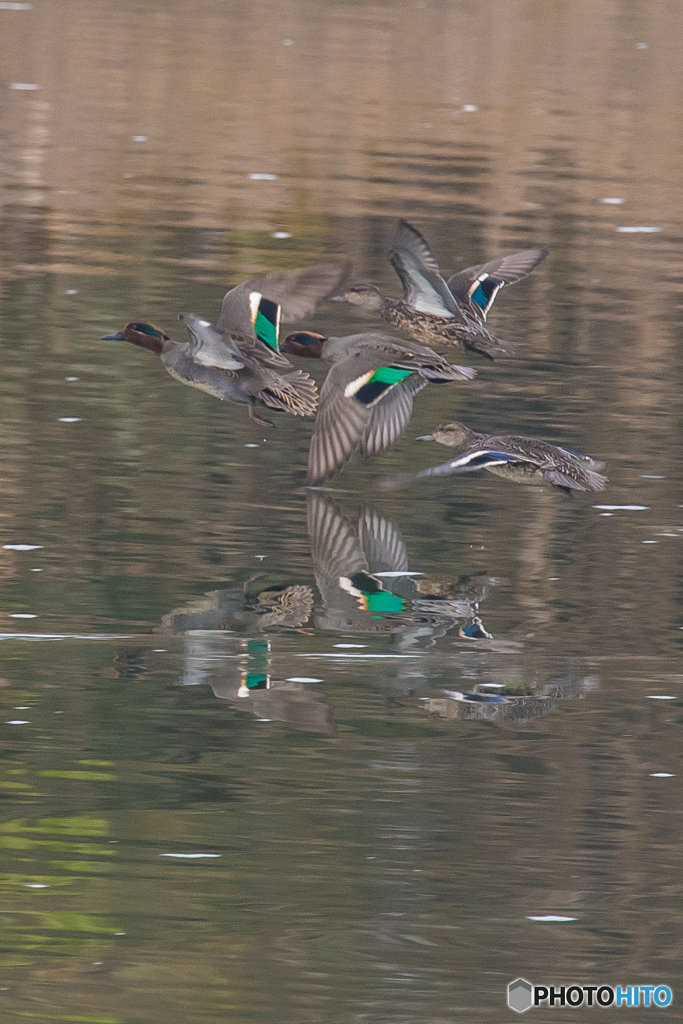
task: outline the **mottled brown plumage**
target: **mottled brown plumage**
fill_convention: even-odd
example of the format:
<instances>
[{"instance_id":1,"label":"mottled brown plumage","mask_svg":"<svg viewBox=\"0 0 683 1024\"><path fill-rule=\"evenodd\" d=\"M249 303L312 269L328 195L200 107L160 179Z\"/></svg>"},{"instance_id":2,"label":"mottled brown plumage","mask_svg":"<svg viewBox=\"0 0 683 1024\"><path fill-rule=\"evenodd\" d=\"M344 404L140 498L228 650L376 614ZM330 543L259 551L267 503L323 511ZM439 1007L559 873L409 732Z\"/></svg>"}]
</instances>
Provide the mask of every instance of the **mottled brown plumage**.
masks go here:
<instances>
[{"instance_id":1,"label":"mottled brown plumage","mask_svg":"<svg viewBox=\"0 0 683 1024\"><path fill-rule=\"evenodd\" d=\"M497 259L456 273L446 282L440 274L438 265L421 233L401 219L389 258L403 284L404 295L401 300L383 296L374 285L362 283L347 289L342 298L349 302L378 312L387 322L420 341L430 345L449 344L474 351L492 360L495 353L509 351L511 346L493 336L484 325L489 310L500 288L523 279L547 256L547 249L540 247Z\"/></svg>"},{"instance_id":2,"label":"mottled brown plumage","mask_svg":"<svg viewBox=\"0 0 683 1024\"><path fill-rule=\"evenodd\" d=\"M425 477L460 474L483 469L517 483L528 484L548 483L569 495L573 490L586 491L603 491L608 480L596 471L603 466L589 457L535 438L519 435L490 435L474 432L461 423L453 422L439 425L431 435L427 435L421 440L434 440L449 447L466 448L461 455L443 464L410 474L403 474L378 482L383 489L392 489Z\"/></svg>"}]
</instances>

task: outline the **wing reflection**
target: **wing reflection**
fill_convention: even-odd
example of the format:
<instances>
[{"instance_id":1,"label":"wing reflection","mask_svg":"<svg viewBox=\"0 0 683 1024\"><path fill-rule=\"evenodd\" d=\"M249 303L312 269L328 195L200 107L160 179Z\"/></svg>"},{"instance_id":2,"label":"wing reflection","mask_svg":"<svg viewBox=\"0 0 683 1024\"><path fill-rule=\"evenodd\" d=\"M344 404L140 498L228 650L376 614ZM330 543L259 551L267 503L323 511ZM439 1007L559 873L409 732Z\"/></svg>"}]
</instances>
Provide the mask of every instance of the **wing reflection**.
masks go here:
<instances>
[{"instance_id":1,"label":"wing reflection","mask_svg":"<svg viewBox=\"0 0 683 1024\"><path fill-rule=\"evenodd\" d=\"M345 632L388 633L401 649L424 648L458 625L461 636L473 639L490 638L478 614L479 605L487 596L491 587L500 581L483 573L476 576L451 579L410 574L406 545L396 525L369 507L361 511L356 531L322 494L311 490L307 497L307 520L316 582L322 601L322 609L315 614L315 623L318 628Z\"/></svg>"},{"instance_id":2,"label":"wing reflection","mask_svg":"<svg viewBox=\"0 0 683 1024\"><path fill-rule=\"evenodd\" d=\"M243 587L214 591L162 616L162 631L183 637L183 667L178 686L208 685L216 697L259 718L286 722L297 728L330 733L333 714L327 707L328 696L308 685L322 681L310 677L299 658L314 659L327 679L360 672L367 683L413 704L417 700L428 713L446 719L484 719L492 722L521 721L547 714L562 700L579 698L599 684L587 664L570 658L539 665L536 653L524 643L494 637L482 621L481 606L493 588L505 582L484 572L455 578L442 574L423 575L410 569L407 546L397 525L372 507L361 508L356 521L345 518L322 493L310 490L307 496L307 521L314 575L319 596L305 583L282 585L278 574L253 575ZM357 634L376 637L367 644L332 643L334 647L371 647L363 653L329 650L329 638L320 646L320 631L333 634L335 641Z\"/></svg>"}]
</instances>

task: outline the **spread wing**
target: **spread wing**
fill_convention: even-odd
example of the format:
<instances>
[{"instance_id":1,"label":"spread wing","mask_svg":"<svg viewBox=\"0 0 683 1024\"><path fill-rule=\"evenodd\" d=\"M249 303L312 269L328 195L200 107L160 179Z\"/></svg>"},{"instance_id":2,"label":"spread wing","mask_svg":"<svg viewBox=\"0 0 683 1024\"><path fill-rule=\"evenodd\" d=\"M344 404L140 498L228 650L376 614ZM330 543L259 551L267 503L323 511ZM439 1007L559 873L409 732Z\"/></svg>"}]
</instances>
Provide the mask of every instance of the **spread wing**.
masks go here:
<instances>
[{"instance_id":1,"label":"spread wing","mask_svg":"<svg viewBox=\"0 0 683 1024\"><path fill-rule=\"evenodd\" d=\"M546 247L538 247L496 259L484 264L467 268L453 275L447 282L447 286L459 304L465 305L471 300L484 317L490 308L500 287L516 283L524 278L549 255Z\"/></svg>"},{"instance_id":2,"label":"spread wing","mask_svg":"<svg viewBox=\"0 0 683 1024\"><path fill-rule=\"evenodd\" d=\"M300 320L312 313L319 302L337 293L343 286L350 273L351 263L344 260L336 262L316 265L308 268L272 273L250 279L228 291L224 297L217 327L225 331L253 335L254 306L251 297L254 292L280 305L282 321Z\"/></svg>"},{"instance_id":3,"label":"spread wing","mask_svg":"<svg viewBox=\"0 0 683 1024\"><path fill-rule=\"evenodd\" d=\"M394 444L403 436L412 415L414 396L424 388L427 382L417 375L413 375L392 390L385 399L373 407L371 419L360 445L361 455L370 456L379 454Z\"/></svg>"},{"instance_id":4,"label":"spread wing","mask_svg":"<svg viewBox=\"0 0 683 1024\"><path fill-rule=\"evenodd\" d=\"M372 417L372 410L344 394L344 387L338 383L339 378L346 381L342 374L343 363L332 367L321 389L319 406L309 450L307 477L309 485L319 485L350 460L358 449L369 427Z\"/></svg>"},{"instance_id":5,"label":"spread wing","mask_svg":"<svg viewBox=\"0 0 683 1024\"><path fill-rule=\"evenodd\" d=\"M359 520L359 538L366 557L370 573L408 571L408 554L401 534L395 524L374 511L366 509Z\"/></svg>"},{"instance_id":6,"label":"spread wing","mask_svg":"<svg viewBox=\"0 0 683 1024\"><path fill-rule=\"evenodd\" d=\"M429 477L451 475L474 471L511 462L526 462L536 466L536 460L517 455L480 448L472 448L463 454L442 464L412 473L400 474L377 481L377 486L384 490L393 490L410 484L416 480Z\"/></svg>"},{"instance_id":7,"label":"spread wing","mask_svg":"<svg viewBox=\"0 0 683 1024\"><path fill-rule=\"evenodd\" d=\"M336 582L339 577L349 577L359 572L366 572L369 568L358 538L352 532L346 520L336 512L332 506L321 494L310 492L307 496L307 523L313 561L316 575Z\"/></svg>"},{"instance_id":8,"label":"spread wing","mask_svg":"<svg viewBox=\"0 0 683 1024\"><path fill-rule=\"evenodd\" d=\"M413 396L426 384L421 378L410 375L381 391L377 397L364 402L372 383L363 384L364 379L378 369L377 355L357 353L352 358L333 365L321 389L319 409L309 450L308 484L318 485L347 463L359 451L364 455L378 454L397 441L405 431L412 412Z\"/></svg>"},{"instance_id":9,"label":"spread wing","mask_svg":"<svg viewBox=\"0 0 683 1024\"><path fill-rule=\"evenodd\" d=\"M402 283L404 291L404 299L407 304L421 312L450 318L456 316L459 311L451 291L439 272L438 266L424 237L413 227L404 220L400 220L389 258Z\"/></svg>"}]
</instances>

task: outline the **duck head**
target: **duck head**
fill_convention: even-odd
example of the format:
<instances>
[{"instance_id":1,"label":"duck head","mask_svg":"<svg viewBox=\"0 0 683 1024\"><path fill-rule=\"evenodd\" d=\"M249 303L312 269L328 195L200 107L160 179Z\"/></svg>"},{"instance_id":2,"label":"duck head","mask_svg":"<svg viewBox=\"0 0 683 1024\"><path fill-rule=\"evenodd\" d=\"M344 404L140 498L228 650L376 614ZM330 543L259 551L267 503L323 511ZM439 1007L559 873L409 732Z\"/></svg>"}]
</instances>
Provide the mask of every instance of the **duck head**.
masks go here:
<instances>
[{"instance_id":1,"label":"duck head","mask_svg":"<svg viewBox=\"0 0 683 1024\"><path fill-rule=\"evenodd\" d=\"M304 332L296 332L287 336L281 344L281 351L287 353L306 357L321 358L324 344L328 340L325 336L312 332Z\"/></svg>"},{"instance_id":2,"label":"duck head","mask_svg":"<svg viewBox=\"0 0 683 1024\"><path fill-rule=\"evenodd\" d=\"M342 295L333 297L333 301L345 301L372 310L379 310L382 304L383 300L382 296L379 290L375 285L368 283L360 283L350 288Z\"/></svg>"},{"instance_id":3,"label":"duck head","mask_svg":"<svg viewBox=\"0 0 683 1024\"><path fill-rule=\"evenodd\" d=\"M472 431L463 424L458 422L448 422L438 425L431 434L422 436L417 438L419 440L433 440L446 446L453 447L461 447L469 441Z\"/></svg>"},{"instance_id":4,"label":"duck head","mask_svg":"<svg viewBox=\"0 0 683 1024\"><path fill-rule=\"evenodd\" d=\"M161 329L152 324L141 322L128 322L122 331L102 336L102 340L124 340L136 345L146 348L156 353L160 354L166 342L172 340Z\"/></svg>"}]
</instances>

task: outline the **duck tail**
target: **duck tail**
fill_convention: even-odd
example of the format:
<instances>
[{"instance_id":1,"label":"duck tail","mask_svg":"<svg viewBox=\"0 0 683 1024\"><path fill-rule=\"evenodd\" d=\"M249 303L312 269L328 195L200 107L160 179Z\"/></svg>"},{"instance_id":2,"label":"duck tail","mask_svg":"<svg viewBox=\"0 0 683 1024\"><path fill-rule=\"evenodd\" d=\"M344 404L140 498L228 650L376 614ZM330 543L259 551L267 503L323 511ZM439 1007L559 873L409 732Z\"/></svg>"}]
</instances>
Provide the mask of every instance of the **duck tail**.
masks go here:
<instances>
[{"instance_id":1,"label":"duck tail","mask_svg":"<svg viewBox=\"0 0 683 1024\"><path fill-rule=\"evenodd\" d=\"M608 481L607 477L591 470L585 470L586 482L591 491L602 491L606 488Z\"/></svg>"},{"instance_id":2,"label":"duck tail","mask_svg":"<svg viewBox=\"0 0 683 1024\"><path fill-rule=\"evenodd\" d=\"M307 416L315 414L318 403L318 392L314 381L307 372L296 370L287 376L274 375L274 379L267 384L259 393L258 397L267 407L287 412L297 416Z\"/></svg>"},{"instance_id":3,"label":"duck tail","mask_svg":"<svg viewBox=\"0 0 683 1024\"><path fill-rule=\"evenodd\" d=\"M609 480L604 476L591 470L586 469L582 466L572 467L571 473L558 470L543 473L544 478L554 486L566 492L573 490L586 491L604 491Z\"/></svg>"},{"instance_id":4,"label":"duck tail","mask_svg":"<svg viewBox=\"0 0 683 1024\"><path fill-rule=\"evenodd\" d=\"M504 354L510 355L514 353L516 347L513 343L496 338L487 331L483 329L475 334L477 335L468 335L463 338L463 345L466 350L474 351L493 362L495 355Z\"/></svg>"},{"instance_id":5,"label":"duck tail","mask_svg":"<svg viewBox=\"0 0 683 1024\"><path fill-rule=\"evenodd\" d=\"M421 367L419 373L422 378L433 383L444 383L461 380L471 380L476 374L476 369L457 365L444 363L443 365L429 365Z\"/></svg>"}]
</instances>

